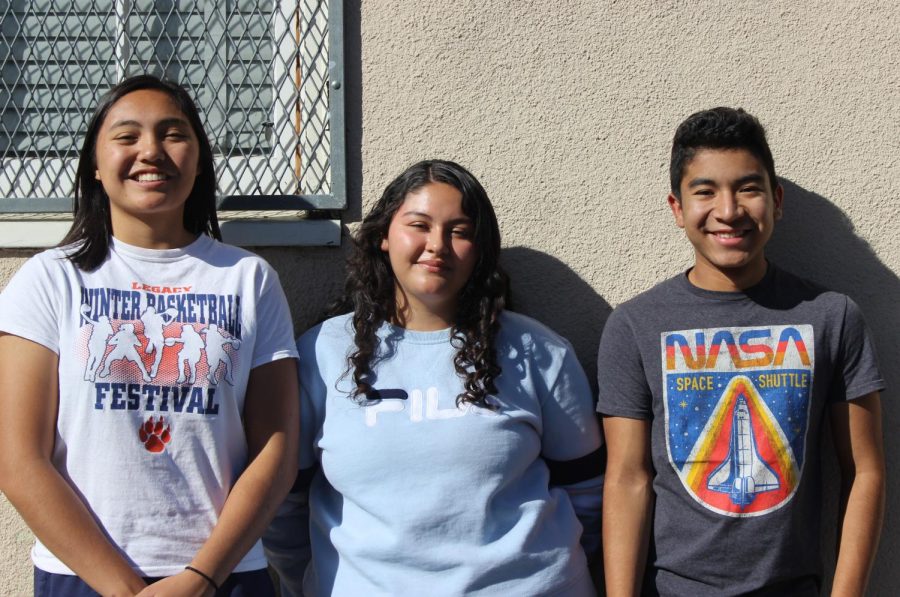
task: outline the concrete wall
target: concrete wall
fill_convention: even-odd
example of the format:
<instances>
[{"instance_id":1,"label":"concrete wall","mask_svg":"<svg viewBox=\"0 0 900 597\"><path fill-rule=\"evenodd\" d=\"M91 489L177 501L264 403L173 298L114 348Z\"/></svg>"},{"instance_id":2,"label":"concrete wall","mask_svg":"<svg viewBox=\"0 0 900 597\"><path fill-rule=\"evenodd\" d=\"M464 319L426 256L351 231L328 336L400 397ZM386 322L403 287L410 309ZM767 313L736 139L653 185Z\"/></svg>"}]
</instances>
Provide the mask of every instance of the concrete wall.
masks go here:
<instances>
[{"instance_id":1,"label":"concrete wall","mask_svg":"<svg viewBox=\"0 0 900 597\"><path fill-rule=\"evenodd\" d=\"M590 375L601 327L611 307L690 265L692 252L665 206L669 144L676 125L692 111L718 105L744 106L767 125L778 171L786 187L785 211L768 254L786 267L851 295L862 306L874 331L889 389L884 395L888 463L900 458L900 440L893 432L900 421L900 350L896 341L900 334L900 236L895 232L900 215L900 15L894 4L872 0L785 2L658 2L482 0L348 3L346 2L350 202L344 221L352 226L389 180L411 162L430 156L462 161L480 178L495 202L504 235L505 262L512 275L518 308L544 321L572 340ZM331 249L263 250L280 272L293 306L297 332L309 324L340 284L342 251ZM28 533L10 507L0 505L0 595L29 592ZM900 569L891 565L900 554L898 477L891 472L884 534L870 594L887 595L900 585ZM25 253L0 253L0 285L21 264Z\"/></svg>"}]
</instances>

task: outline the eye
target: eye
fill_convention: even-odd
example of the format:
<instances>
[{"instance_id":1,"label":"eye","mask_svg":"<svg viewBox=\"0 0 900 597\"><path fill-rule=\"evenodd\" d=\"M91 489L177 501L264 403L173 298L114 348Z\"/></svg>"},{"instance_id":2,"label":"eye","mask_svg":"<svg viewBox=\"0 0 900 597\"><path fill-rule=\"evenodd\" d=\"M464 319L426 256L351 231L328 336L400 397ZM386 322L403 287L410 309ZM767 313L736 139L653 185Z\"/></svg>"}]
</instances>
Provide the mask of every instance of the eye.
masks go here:
<instances>
[{"instance_id":1,"label":"eye","mask_svg":"<svg viewBox=\"0 0 900 597\"><path fill-rule=\"evenodd\" d=\"M466 227L454 227L451 232L452 235L459 238L468 239L472 237L472 232L470 228Z\"/></svg>"},{"instance_id":2,"label":"eye","mask_svg":"<svg viewBox=\"0 0 900 597\"><path fill-rule=\"evenodd\" d=\"M139 135L132 133L121 133L114 136L114 141L122 143L132 143L136 141Z\"/></svg>"},{"instance_id":3,"label":"eye","mask_svg":"<svg viewBox=\"0 0 900 597\"><path fill-rule=\"evenodd\" d=\"M758 194L762 192L762 189L757 185L748 185L740 188L739 191L740 193L749 194Z\"/></svg>"},{"instance_id":4,"label":"eye","mask_svg":"<svg viewBox=\"0 0 900 597\"><path fill-rule=\"evenodd\" d=\"M420 230L428 230L428 226L425 222L417 221L412 221L407 224L407 226Z\"/></svg>"},{"instance_id":5,"label":"eye","mask_svg":"<svg viewBox=\"0 0 900 597\"><path fill-rule=\"evenodd\" d=\"M184 132L180 130L170 130L165 133L165 138L173 140L185 140L190 137Z\"/></svg>"}]
</instances>

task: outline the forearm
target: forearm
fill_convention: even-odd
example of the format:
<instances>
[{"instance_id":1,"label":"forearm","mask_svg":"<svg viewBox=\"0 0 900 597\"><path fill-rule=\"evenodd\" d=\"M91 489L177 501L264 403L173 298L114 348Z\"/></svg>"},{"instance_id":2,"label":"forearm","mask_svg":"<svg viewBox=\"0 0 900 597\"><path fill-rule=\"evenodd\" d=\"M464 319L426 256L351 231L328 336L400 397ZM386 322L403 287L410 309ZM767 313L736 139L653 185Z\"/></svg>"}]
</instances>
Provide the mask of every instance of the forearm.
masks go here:
<instances>
[{"instance_id":1,"label":"forearm","mask_svg":"<svg viewBox=\"0 0 900 597\"><path fill-rule=\"evenodd\" d=\"M288 493L296 471L296 458L288 454L288 445L296 446L294 442L286 440L283 433L272 437L264 449L256 456L237 481L229 494L217 523L208 539L192 560L191 565L206 573L221 584L260 537L273 517L279 505Z\"/></svg>"},{"instance_id":2,"label":"forearm","mask_svg":"<svg viewBox=\"0 0 900 597\"><path fill-rule=\"evenodd\" d=\"M865 594L868 578L877 548L881 531L884 508L884 476L880 471L858 472L846 494L846 502L840 528L837 565L831 594L835 597L856 596Z\"/></svg>"},{"instance_id":3,"label":"forearm","mask_svg":"<svg viewBox=\"0 0 900 597\"><path fill-rule=\"evenodd\" d=\"M582 527L581 544L590 561L600 556L602 508L603 475L576 483L561 486L567 493L576 515Z\"/></svg>"},{"instance_id":4,"label":"forearm","mask_svg":"<svg viewBox=\"0 0 900 597\"><path fill-rule=\"evenodd\" d=\"M146 585L132 569L116 548L109 542L80 498L66 481L59 474L49 461L41 458L25 457L8 461L5 468L14 467L10 474L4 473L3 492L16 508L35 535L51 552L101 595L135 595Z\"/></svg>"},{"instance_id":5,"label":"forearm","mask_svg":"<svg viewBox=\"0 0 900 597\"><path fill-rule=\"evenodd\" d=\"M603 558L607 593L608 597L620 597L639 595L647 554L651 522L653 498L652 489L649 477L643 478L622 479L612 478L607 474L603 496L603 517L602 524Z\"/></svg>"}]
</instances>

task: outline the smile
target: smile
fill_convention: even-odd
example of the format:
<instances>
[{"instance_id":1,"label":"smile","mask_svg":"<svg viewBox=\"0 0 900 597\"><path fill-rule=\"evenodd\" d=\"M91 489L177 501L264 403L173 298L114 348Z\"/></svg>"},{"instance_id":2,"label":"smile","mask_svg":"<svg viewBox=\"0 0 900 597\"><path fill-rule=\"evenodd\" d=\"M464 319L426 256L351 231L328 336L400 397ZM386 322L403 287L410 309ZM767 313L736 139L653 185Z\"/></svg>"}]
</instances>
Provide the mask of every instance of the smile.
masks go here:
<instances>
[{"instance_id":1,"label":"smile","mask_svg":"<svg viewBox=\"0 0 900 597\"><path fill-rule=\"evenodd\" d=\"M717 232L712 232L717 238L726 239L730 239L744 237L747 233L747 231L742 231Z\"/></svg>"},{"instance_id":2,"label":"smile","mask_svg":"<svg viewBox=\"0 0 900 597\"><path fill-rule=\"evenodd\" d=\"M152 173L140 173L133 177L131 177L139 182L154 182L167 180L171 177L169 175L159 172L154 172Z\"/></svg>"}]
</instances>

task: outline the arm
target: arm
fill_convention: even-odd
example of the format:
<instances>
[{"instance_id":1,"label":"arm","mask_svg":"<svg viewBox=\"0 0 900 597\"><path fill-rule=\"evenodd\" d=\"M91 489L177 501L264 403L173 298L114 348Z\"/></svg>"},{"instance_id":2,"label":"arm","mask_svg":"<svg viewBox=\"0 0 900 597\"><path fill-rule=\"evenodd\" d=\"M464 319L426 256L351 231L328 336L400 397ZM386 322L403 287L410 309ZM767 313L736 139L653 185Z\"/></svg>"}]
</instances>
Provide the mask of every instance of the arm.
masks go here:
<instances>
[{"instance_id":1,"label":"arm","mask_svg":"<svg viewBox=\"0 0 900 597\"><path fill-rule=\"evenodd\" d=\"M832 591L832 595L836 597L864 594L880 536L885 500L885 467L882 440L880 398L876 391L857 399L834 404L831 408L831 420L834 443L841 470L841 518L839 522L838 555Z\"/></svg>"},{"instance_id":2,"label":"arm","mask_svg":"<svg viewBox=\"0 0 900 597\"><path fill-rule=\"evenodd\" d=\"M48 348L14 335L0 334L0 411L5 413L4 433L0 434L0 488L43 544L90 586L102 595L134 595L146 585L105 536L80 498L52 464L51 457L54 444L58 403L58 356Z\"/></svg>"},{"instance_id":3,"label":"arm","mask_svg":"<svg viewBox=\"0 0 900 597\"><path fill-rule=\"evenodd\" d=\"M298 471L296 483L263 536L263 542L267 560L278 576L282 597L301 597L304 574L311 559L311 546L309 530L309 483L317 468L309 468Z\"/></svg>"},{"instance_id":4,"label":"arm","mask_svg":"<svg viewBox=\"0 0 900 597\"><path fill-rule=\"evenodd\" d=\"M260 537L290 489L296 475L299 428L299 409L296 364L295 359L281 359L255 368L251 371L246 393L244 415L250 462L231 490L218 521L209 538L189 564L210 576L220 586L246 553ZM189 570L148 586L140 596L167 595L212 595L212 589L204 578Z\"/></svg>"},{"instance_id":5,"label":"arm","mask_svg":"<svg viewBox=\"0 0 900 597\"><path fill-rule=\"evenodd\" d=\"M620 417L604 417L603 426L607 444L608 457L603 499L602 541L607 593L609 597L639 595L645 566L650 532L653 500L652 483L653 473L650 455L650 421Z\"/></svg>"}]
</instances>

